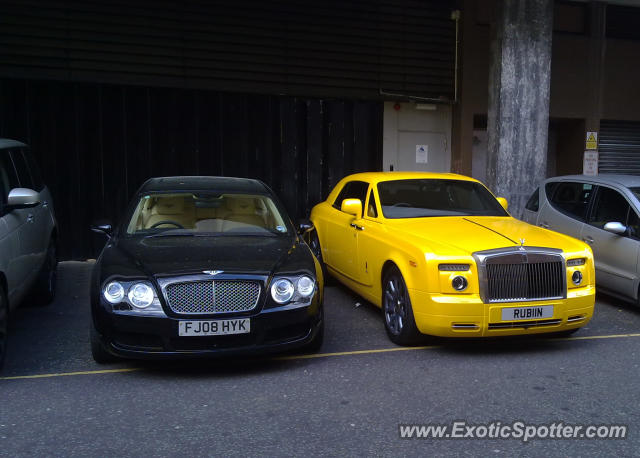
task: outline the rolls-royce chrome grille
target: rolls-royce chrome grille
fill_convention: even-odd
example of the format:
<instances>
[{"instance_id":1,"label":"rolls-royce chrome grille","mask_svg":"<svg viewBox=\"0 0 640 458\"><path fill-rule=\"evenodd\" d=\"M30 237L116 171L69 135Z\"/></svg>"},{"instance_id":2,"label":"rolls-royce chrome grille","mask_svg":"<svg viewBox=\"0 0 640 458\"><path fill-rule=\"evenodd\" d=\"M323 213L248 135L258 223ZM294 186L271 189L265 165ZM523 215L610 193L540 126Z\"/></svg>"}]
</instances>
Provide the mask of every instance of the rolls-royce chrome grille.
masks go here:
<instances>
[{"instance_id":1,"label":"rolls-royce chrome grille","mask_svg":"<svg viewBox=\"0 0 640 458\"><path fill-rule=\"evenodd\" d=\"M217 280L215 281L198 281L174 283L168 285L165 290L166 298L169 306L174 313L181 314L206 314L227 313L248 311L254 309L258 302L261 288L259 282L242 280Z\"/></svg>"},{"instance_id":2,"label":"rolls-royce chrome grille","mask_svg":"<svg viewBox=\"0 0 640 458\"><path fill-rule=\"evenodd\" d=\"M488 291L487 298L491 301L508 301L531 300L558 297L562 297L564 293L563 289L563 276L564 264L561 260L554 262L545 262L521 264L487 264Z\"/></svg>"},{"instance_id":3,"label":"rolls-royce chrome grille","mask_svg":"<svg viewBox=\"0 0 640 458\"><path fill-rule=\"evenodd\" d=\"M493 250L488 252L476 253L475 257L479 260L481 284L481 293L485 302L507 302L528 301L565 298L566 294L566 270L564 260L559 250L529 247L515 249Z\"/></svg>"}]
</instances>

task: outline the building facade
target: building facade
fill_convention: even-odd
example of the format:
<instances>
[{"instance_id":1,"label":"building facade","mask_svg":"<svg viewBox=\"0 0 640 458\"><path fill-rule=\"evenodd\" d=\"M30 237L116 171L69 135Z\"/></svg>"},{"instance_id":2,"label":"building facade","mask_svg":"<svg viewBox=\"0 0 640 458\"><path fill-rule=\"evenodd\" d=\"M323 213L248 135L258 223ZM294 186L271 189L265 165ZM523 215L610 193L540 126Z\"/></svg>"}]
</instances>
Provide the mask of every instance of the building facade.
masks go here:
<instances>
[{"instance_id":1,"label":"building facade","mask_svg":"<svg viewBox=\"0 0 640 458\"><path fill-rule=\"evenodd\" d=\"M261 178L280 195L293 218L305 217L343 175L364 170L416 170L453 171L485 179L489 154L487 127L491 33L503 3L472 0L280 1L157 1L3 0L0 7L0 136L27 141L40 161L46 181L53 192L60 225L61 257L79 259L94 256L100 242L93 242L88 226L99 217L117 220L134 191L150 176L209 174ZM637 109L640 44L640 9L623 2L554 2L548 139L541 140L540 151L547 159L547 175L582 172L586 131L597 131L601 172L622 170L640 174L640 113Z\"/></svg>"}]
</instances>

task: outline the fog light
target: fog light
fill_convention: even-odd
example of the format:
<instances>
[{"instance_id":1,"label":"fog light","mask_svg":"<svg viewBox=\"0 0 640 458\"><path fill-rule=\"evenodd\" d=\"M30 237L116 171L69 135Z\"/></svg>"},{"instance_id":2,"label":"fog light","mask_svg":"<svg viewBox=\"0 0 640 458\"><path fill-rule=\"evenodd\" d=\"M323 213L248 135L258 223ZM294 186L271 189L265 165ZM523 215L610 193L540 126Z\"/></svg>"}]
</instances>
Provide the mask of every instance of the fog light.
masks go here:
<instances>
[{"instance_id":1,"label":"fog light","mask_svg":"<svg viewBox=\"0 0 640 458\"><path fill-rule=\"evenodd\" d=\"M463 291L467 288L468 284L468 282L466 278L462 276L455 276L452 280L452 287L457 291Z\"/></svg>"},{"instance_id":2,"label":"fog light","mask_svg":"<svg viewBox=\"0 0 640 458\"><path fill-rule=\"evenodd\" d=\"M579 271L574 271L572 275L572 281L574 284L575 285L580 285L582 281L583 277L582 273Z\"/></svg>"}]
</instances>

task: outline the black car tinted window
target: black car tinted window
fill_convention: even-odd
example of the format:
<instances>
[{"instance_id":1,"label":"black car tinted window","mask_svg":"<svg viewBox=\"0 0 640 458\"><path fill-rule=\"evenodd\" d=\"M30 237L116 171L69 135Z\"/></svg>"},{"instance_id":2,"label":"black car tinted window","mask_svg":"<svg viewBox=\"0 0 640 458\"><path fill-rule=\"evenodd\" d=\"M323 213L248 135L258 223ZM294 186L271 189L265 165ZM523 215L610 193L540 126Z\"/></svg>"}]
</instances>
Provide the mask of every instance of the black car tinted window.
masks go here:
<instances>
[{"instance_id":1,"label":"black car tinted window","mask_svg":"<svg viewBox=\"0 0 640 458\"><path fill-rule=\"evenodd\" d=\"M529 199L525 207L526 209L534 212L538 212L539 208L539 188L537 188L533 193Z\"/></svg>"},{"instance_id":2,"label":"black car tinted window","mask_svg":"<svg viewBox=\"0 0 640 458\"><path fill-rule=\"evenodd\" d=\"M624 225L626 224L630 206L624 197L618 192L610 188L604 187L600 187L597 193L595 202L588 223L596 227L603 228L606 223L611 222L619 222Z\"/></svg>"},{"instance_id":3,"label":"black car tinted window","mask_svg":"<svg viewBox=\"0 0 640 458\"><path fill-rule=\"evenodd\" d=\"M43 189L44 185L41 174L40 169L31 152L28 148L23 148L22 152L26 161L31 177L33 184L33 189L39 192Z\"/></svg>"},{"instance_id":4,"label":"black car tinted window","mask_svg":"<svg viewBox=\"0 0 640 458\"><path fill-rule=\"evenodd\" d=\"M1 195L0 198L2 203L6 203L7 196L11 189L18 187L20 187L11 158L7 150L0 150L0 191Z\"/></svg>"},{"instance_id":5,"label":"black car tinted window","mask_svg":"<svg viewBox=\"0 0 640 458\"><path fill-rule=\"evenodd\" d=\"M353 181L346 184L334 202L333 207L340 210L343 200L351 198L355 199L359 199L364 206L366 195L369 185L367 182L357 181Z\"/></svg>"},{"instance_id":6,"label":"black car tinted window","mask_svg":"<svg viewBox=\"0 0 640 458\"><path fill-rule=\"evenodd\" d=\"M573 182L560 182L556 187L550 200L553 206L560 211L579 220L584 221L586 216L586 212L590 197L593 190L593 185L587 183ZM550 191L547 188L547 193Z\"/></svg>"},{"instance_id":7,"label":"black car tinted window","mask_svg":"<svg viewBox=\"0 0 640 458\"><path fill-rule=\"evenodd\" d=\"M19 182L21 187L26 188L34 189L34 184L26 161L22 153L21 149L15 148L10 150L14 165L18 175Z\"/></svg>"}]
</instances>

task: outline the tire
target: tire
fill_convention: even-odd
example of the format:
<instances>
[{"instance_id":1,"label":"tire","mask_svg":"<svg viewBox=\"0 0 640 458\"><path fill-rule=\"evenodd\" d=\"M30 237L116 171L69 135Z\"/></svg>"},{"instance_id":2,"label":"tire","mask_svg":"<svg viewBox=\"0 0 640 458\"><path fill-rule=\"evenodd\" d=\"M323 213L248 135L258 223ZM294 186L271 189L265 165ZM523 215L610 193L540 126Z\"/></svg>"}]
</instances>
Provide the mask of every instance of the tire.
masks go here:
<instances>
[{"instance_id":1,"label":"tire","mask_svg":"<svg viewBox=\"0 0 640 458\"><path fill-rule=\"evenodd\" d=\"M0 370L4 363L7 348L8 332L9 307L5 289L1 284L0 287Z\"/></svg>"},{"instance_id":2,"label":"tire","mask_svg":"<svg viewBox=\"0 0 640 458\"><path fill-rule=\"evenodd\" d=\"M391 341L399 345L406 346L411 346L419 343L423 336L417 329L414 318L409 294L402 275L397 267L393 266L386 273L382 285L382 307L383 319L386 331Z\"/></svg>"},{"instance_id":3,"label":"tire","mask_svg":"<svg viewBox=\"0 0 640 458\"><path fill-rule=\"evenodd\" d=\"M115 362L119 360L119 359L110 353L106 351L102 342L100 336L92 322L91 321L89 330L90 344L92 356L95 362L99 364L106 364Z\"/></svg>"},{"instance_id":4,"label":"tire","mask_svg":"<svg viewBox=\"0 0 640 458\"><path fill-rule=\"evenodd\" d=\"M316 231L314 230L310 235L309 246L312 252L318 261L321 266L325 286L329 284L329 277L326 266L323 260L321 247L319 239Z\"/></svg>"},{"instance_id":5,"label":"tire","mask_svg":"<svg viewBox=\"0 0 640 458\"><path fill-rule=\"evenodd\" d=\"M57 281L57 266L58 264L55 240L52 239L47 250L45 261L35 283L33 292L34 294L34 300L36 304L42 306L50 304L53 300L55 296Z\"/></svg>"},{"instance_id":6,"label":"tire","mask_svg":"<svg viewBox=\"0 0 640 458\"><path fill-rule=\"evenodd\" d=\"M321 322L320 326L316 335L310 342L303 347L303 353L317 353L320 349L323 343L324 337L324 326L325 328L324 319L324 313L322 313Z\"/></svg>"}]
</instances>

